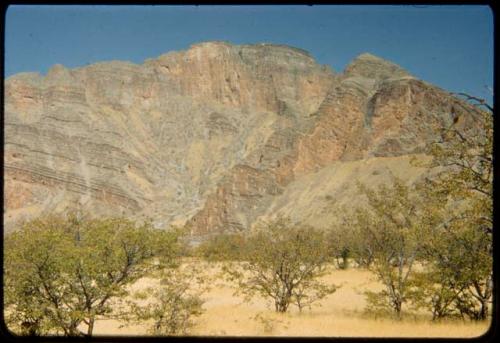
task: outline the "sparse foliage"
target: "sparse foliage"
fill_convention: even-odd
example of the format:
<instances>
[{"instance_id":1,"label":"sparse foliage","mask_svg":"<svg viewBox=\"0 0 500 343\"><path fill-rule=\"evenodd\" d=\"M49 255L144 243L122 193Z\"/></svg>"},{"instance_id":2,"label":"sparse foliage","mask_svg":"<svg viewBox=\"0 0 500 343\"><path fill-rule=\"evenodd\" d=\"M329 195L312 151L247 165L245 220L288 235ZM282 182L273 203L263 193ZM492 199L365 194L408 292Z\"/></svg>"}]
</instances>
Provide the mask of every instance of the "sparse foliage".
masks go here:
<instances>
[{"instance_id":1,"label":"sparse foliage","mask_svg":"<svg viewBox=\"0 0 500 343\"><path fill-rule=\"evenodd\" d=\"M442 132L440 140L430 145L429 152L433 158L428 167L436 167L438 174L425 180L421 192L428 200L428 212L441 211L442 222L432 227L428 232L425 247L426 257L431 282L437 282L440 286L430 285L426 289L438 291L427 297L432 306L435 317L441 317L457 313L474 320L482 320L486 319L492 295L492 268L493 190L492 184L493 172L493 110L484 100L464 94L460 94L477 106L467 106L467 116L456 117L452 126Z\"/></svg>"},{"instance_id":2,"label":"sparse foliage","mask_svg":"<svg viewBox=\"0 0 500 343\"><path fill-rule=\"evenodd\" d=\"M328 243L329 254L333 257L336 265L339 269L347 269L349 266L349 259L352 255L352 248L354 245L352 232L349 231L350 227L344 225L335 228L329 232L326 236Z\"/></svg>"},{"instance_id":3,"label":"sparse foliage","mask_svg":"<svg viewBox=\"0 0 500 343\"><path fill-rule=\"evenodd\" d=\"M355 219L348 216L344 216L342 226L344 229L344 239L348 242L347 247L353 259L358 267L366 268L369 269L372 265L374 258L374 254L372 242L370 236L365 233L363 228L362 228L357 224ZM346 208L343 213L349 213Z\"/></svg>"},{"instance_id":4,"label":"sparse foliage","mask_svg":"<svg viewBox=\"0 0 500 343\"><path fill-rule=\"evenodd\" d=\"M492 271L491 236L482 230L478 230L476 225L468 221L458 220L449 220L440 225L431 228L424 242L426 278L427 283L421 281L420 286L426 294L424 307L430 308L435 319L447 316L454 316L458 315L475 320L485 320L488 312L488 305L491 301L492 291Z\"/></svg>"},{"instance_id":5,"label":"sparse foliage","mask_svg":"<svg viewBox=\"0 0 500 343\"><path fill-rule=\"evenodd\" d=\"M336 291L336 285L325 286L317 279L324 274L328 260L328 254L325 237L323 233L310 227L300 227L291 225L289 220L281 218L264 226L249 236L246 243L247 247L244 262L227 269L230 278L237 281L240 290L246 295L248 299L257 294L273 301L276 312L286 312L292 303L302 308Z\"/></svg>"},{"instance_id":6,"label":"sparse foliage","mask_svg":"<svg viewBox=\"0 0 500 343\"><path fill-rule=\"evenodd\" d=\"M423 308L431 312L433 321L444 318L455 317L459 315L459 313L454 305L461 290L459 285L453 282L453 280L444 275L433 270L429 270L415 274L413 282L413 287L410 291L408 296L411 300L414 308L419 309Z\"/></svg>"},{"instance_id":7,"label":"sparse foliage","mask_svg":"<svg viewBox=\"0 0 500 343\"><path fill-rule=\"evenodd\" d=\"M484 206L484 216L480 218L485 221L484 226L486 232L491 233L492 219L491 215L493 190L492 186L493 170L492 157L493 145L493 115L492 108L486 105L487 110L476 107L470 107L467 112L472 120L467 121L464 117L456 117L452 126L442 131L440 139L430 146L430 153L433 157L430 167L449 167L435 178L427 180L438 190L447 193L456 198L467 199L475 201L480 199ZM467 95L468 99L475 99Z\"/></svg>"},{"instance_id":8,"label":"sparse foliage","mask_svg":"<svg viewBox=\"0 0 500 343\"><path fill-rule=\"evenodd\" d=\"M310 309L313 304L321 306L320 300L331 294L337 290L338 286L333 285L329 285L312 280L305 280L296 286L293 292L293 297L294 303L298 308L300 313L306 307Z\"/></svg>"},{"instance_id":9,"label":"sparse foliage","mask_svg":"<svg viewBox=\"0 0 500 343\"><path fill-rule=\"evenodd\" d=\"M278 324L284 325L285 328L288 328L288 323L283 320L284 319L277 318L269 314L268 314L262 312L255 314L255 316L249 318L258 322L262 327L265 334L270 335L274 333Z\"/></svg>"},{"instance_id":10,"label":"sparse foliage","mask_svg":"<svg viewBox=\"0 0 500 343\"><path fill-rule=\"evenodd\" d=\"M366 243L369 250L373 252L373 261L370 268L386 288L379 292L367 292L367 298L371 309L391 309L397 318L401 318L403 305L408 299L408 293L412 286L413 268L422 247L422 228L428 218L423 217L420 211L420 198L411 196L411 189L395 177L391 186L382 185L374 190L359 184L359 187L368 199L368 207L356 209L355 213L352 219L354 223L368 239Z\"/></svg>"},{"instance_id":11,"label":"sparse foliage","mask_svg":"<svg viewBox=\"0 0 500 343\"><path fill-rule=\"evenodd\" d=\"M130 308L130 312L127 317L128 321L153 321L150 330L151 334L158 336L169 335L183 335L189 333L189 331L195 324L193 318L203 313L203 302L201 295L207 288L207 280L203 275L202 269L193 265L188 268L169 269L162 271L160 285L156 287L150 287L134 294L134 300L129 302Z\"/></svg>"}]
</instances>

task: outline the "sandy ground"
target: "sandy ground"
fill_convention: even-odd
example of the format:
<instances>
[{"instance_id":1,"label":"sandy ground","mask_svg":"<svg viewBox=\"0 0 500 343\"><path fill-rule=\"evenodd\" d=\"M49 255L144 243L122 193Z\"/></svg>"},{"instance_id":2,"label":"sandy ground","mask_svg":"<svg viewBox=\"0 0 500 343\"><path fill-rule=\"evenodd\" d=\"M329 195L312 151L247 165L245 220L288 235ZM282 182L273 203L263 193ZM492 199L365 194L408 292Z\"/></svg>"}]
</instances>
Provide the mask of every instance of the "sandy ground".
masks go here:
<instances>
[{"instance_id":1,"label":"sandy ground","mask_svg":"<svg viewBox=\"0 0 500 343\"><path fill-rule=\"evenodd\" d=\"M313 306L311 310L307 309L300 313L293 307L288 314L276 314L264 299L255 298L249 303L243 301L243 297L234 295L235 287L217 275L220 271L219 265L212 264L203 269L214 278L211 289L203 295L205 313L196 319L196 325L192 330L192 335L209 336L306 336L351 337L472 337L479 336L487 331L490 323L476 323L457 321L434 323L428 319L409 316L399 322L385 318L375 318L364 313L365 301L362 291L380 289L381 285L375 280L373 274L365 270L356 269L342 270L334 270L324 277L324 281L341 286L336 292L322 301L321 306ZM121 327L121 323L115 320L100 320L96 322L95 335L148 335L146 325L137 325ZM142 279L133 288L138 289L156 283L150 279Z\"/></svg>"}]
</instances>

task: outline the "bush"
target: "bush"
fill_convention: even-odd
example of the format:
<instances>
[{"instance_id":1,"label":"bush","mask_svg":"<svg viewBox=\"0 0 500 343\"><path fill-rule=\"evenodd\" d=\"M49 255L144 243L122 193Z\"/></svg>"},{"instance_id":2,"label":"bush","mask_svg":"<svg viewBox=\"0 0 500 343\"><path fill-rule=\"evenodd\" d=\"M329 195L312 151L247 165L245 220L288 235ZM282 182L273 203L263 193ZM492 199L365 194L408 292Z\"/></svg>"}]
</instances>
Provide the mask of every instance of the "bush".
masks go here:
<instances>
[{"instance_id":1,"label":"bush","mask_svg":"<svg viewBox=\"0 0 500 343\"><path fill-rule=\"evenodd\" d=\"M227 261L232 260L236 261L242 259L244 255L245 245L245 235L238 233L224 233L212 237L198 246L195 251L195 254L209 261Z\"/></svg>"},{"instance_id":2,"label":"bush","mask_svg":"<svg viewBox=\"0 0 500 343\"><path fill-rule=\"evenodd\" d=\"M369 308L382 310L391 309L398 319L401 319L403 305L408 299L408 293L412 287L413 277L413 267L422 250L422 229L430 218L420 213L422 198L411 196L410 188L400 180L395 178L390 186L381 185L375 190L369 189L362 185L358 185L368 200L368 207L356 209L356 215L350 220L369 238L366 242L368 250L373 251L373 259L370 268L376 275L380 282L384 285L385 289L379 292L366 292Z\"/></svg>"},{"instance_id":3,"label":"bush","mask_svg":"<svg viewBox=\"0 0 500 343\"><path fill-rule=\"evenodd\" d=\"M128 322L143 321L153 321L149 331L154 335L183 335L189 333L190 329L195 325L193 318L203 313L203 302L201 295L207 288L206 283L208 280L203 277L203 272L199 266L191 266L175 269L168 269L161 272L161 279L159 287L150 287L143 291L135 293L133 296L134 300L130 301L129 304L131 309L129 314L124 317ZM142 304L137 303L138 299Z\"/></svg>"},{"instance_id":4,"label":"bush","mask_svg":"<svg viewBox=\"0 0 500 343\"><path fill-rule=\"evenodd\" d=\"M349 259L352 255L351 250L353 245L352 238L352 233L350 232L343 226L341 229L336 228L328 233L326 237L328 242L327 244L328 246L329 254L334 260L337 267L344 270L349 268Z\"/></svg>"},{"instance_id":5,"label":"bush","mask_svg":"<svg viewBox=\"0 0 500 343\"><path fill-rule=\"evenodd\" d=\"M266 224L247 238L244 261L225 270L229 273L230 279L237 281L240 289L249 299L257 294L273 301L276 312L286 312L292 303L302 309L336 291L336 285L323 285L317 278L324 275L329 257L325 236L322 232L309 227L292 226L288 219L280 219L272 223Z\"/></svg>"}]
</instances>

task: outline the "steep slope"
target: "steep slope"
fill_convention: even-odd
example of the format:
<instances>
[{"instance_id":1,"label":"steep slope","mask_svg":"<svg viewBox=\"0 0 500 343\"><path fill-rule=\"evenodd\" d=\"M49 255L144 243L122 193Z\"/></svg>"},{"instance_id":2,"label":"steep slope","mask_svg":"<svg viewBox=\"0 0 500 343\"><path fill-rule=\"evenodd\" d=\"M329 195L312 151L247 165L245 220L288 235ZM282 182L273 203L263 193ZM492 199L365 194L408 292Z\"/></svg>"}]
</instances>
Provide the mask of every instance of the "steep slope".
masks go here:
<instances>
[{"instance_id":1,"label":"steep slope","mask_svg":"<svg viewBox=\"0 0 500 343\"><path fill-rule=\"evenodd\" d=\"M284 134L271 136L261 152L261 160L271 156L270 163L261 165L250 159L243 165L236 166L208 198L203 209L188 222L194 234L207 234L220 231L241 230L249 227L261 216L272 215L268 209L277 209L275 203L287 199L293 203L292 198L284 195L290 182L316 172L336 162L361 160L373 157L395 157L421 153L426 144L438 138L441 129L448 127L456 117L464 117L466 121L472 121L468 114L469 106L440 89L415 78L396 65L368 54L363 54L354 60L346 69L345 73L338 75L317 111L310 114L311 121L309 126L296 136L290 131ZM289 213L293 213L297 220L308 219L305 211L291 205ZM301 205L312 208L323 206L309 199ZM338 187L348 186L342 180L334 180ZM340 196L353 199L348 192ZM281 152L281 156L274 155L275 150ZM320 179L325 175L317 174Z\"/></svg>"},{"instance_id":2,"label":"steep slope","mask_svg":"<svg viewBox=\"0 0 500 343\"><path fill-rule=\"evenodd\" d=\"M18 220L47 212L78 208L96 215L121 215L152 218L158 227L185 223L196 237L223 231L248 229L258 218L272 215L273 211L294 212L309 217L307 209L319 205L313 202L296 202L297 187L309 188L348 163L370 159L381 165L390 157L396 160L419 152L458 116L469 122L464 104L444 91L415 78L398 66L369 54L360 55L340 75L320 65L304 50L281 45L265 44L237 46L222 42L209 42L194 45L185 51L168 53L139 65L116 61L100 63L70 70L57 64L44 76L34 73L24 73L12 76L5 81L5 167L4 222L8 230ZM332 177L330 187L342 187L348 180ZM349 197L349 192L340 192L338 198Z\"/></svg>"},{"instance_id":3,"label":"steep slope","mask_svg":"<svg viewBox=\"0 0 500 343\"><path fill-rule=\"evenodd\" d=\"M415 182L426 175L427 169L422 167L418 167L416 163L411 163L414 158L422 163L430 158L418 153L417 155L406 155L395 157L373 157L352 161L337 161L317 171L299 177L288 185L283 193L275 198L265 212L258 220L271 220L279 216L291 217L292 221L306 223L319 228L329 228L337 222L344 206L348 208L365 204L366 200L361 194L357 186L357 181L374 188L380 184L390 182L393 176L397 177L411 183Z\"/></svg>"},{"instance_id":4,"label":"steep slope","mask_svg":"<svg viewBox=\"0 0 500 343\"><path fill-rule=\"evenodd\" d=\"M195 45L186 51L166 54L140 65L117 61L101 63L71 70L57 64L44 76L32 73L17 74L5 81L5 222L7 226L16 220L49 211L61 211L67 208L80 208L97 214L151 215L160 227L171 221L187 219L204 201L206 196L231 168L257 153L273 133L287 126L301 127L307 119L304 115L317 109L334 78L329 68L316 64L308 54L297 49L280 46L259 45L253 46L233 46L223 43L214 42Z\"/></svg>"}]
</instances>

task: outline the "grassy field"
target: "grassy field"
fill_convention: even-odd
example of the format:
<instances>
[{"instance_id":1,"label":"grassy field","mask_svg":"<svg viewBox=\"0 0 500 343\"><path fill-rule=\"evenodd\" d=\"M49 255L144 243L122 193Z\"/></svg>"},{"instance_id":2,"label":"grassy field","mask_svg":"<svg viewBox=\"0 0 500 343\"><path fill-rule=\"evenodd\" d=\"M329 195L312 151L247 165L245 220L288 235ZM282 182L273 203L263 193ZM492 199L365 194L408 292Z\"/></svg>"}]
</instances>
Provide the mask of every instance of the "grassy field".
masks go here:
<instances>
[{"instance_id":1,"label":"grassy field","mask_svg":"<svg viewBox=\"0 0 500 343\"><path fill-rule=\"evenodd\" d=\"M208 264L204 269L213 279L212 288L203 295L205 313L196 319L196 325L192 331L192 335L209 336L311 336L350 337L476 337L486 332L490 323L473 323L465 321L452 321L433 323L425 316L407 315L401 322L385 318L377 318L364 312L365 305L364 290L376 290L382 288L370 272L361 269L333 270L324 277L325 281L341 286L336 292L321 302L321 306L313 306L311 310L307 309L300 313L293 307L289 313L283 314L275 313L264 299L254 298L252 302L244 302L242 297L234 295L235 287L220 276L220 264ZM124 326L116 320L101 320L96 322L95 335L147 335L147 327L143 325ZM155 282L155 280L143 279L134 285L134 289L140 289Z\"/></svg>"}]
</instances>

